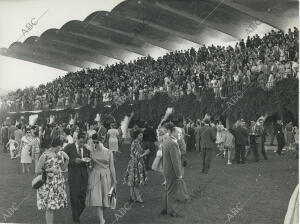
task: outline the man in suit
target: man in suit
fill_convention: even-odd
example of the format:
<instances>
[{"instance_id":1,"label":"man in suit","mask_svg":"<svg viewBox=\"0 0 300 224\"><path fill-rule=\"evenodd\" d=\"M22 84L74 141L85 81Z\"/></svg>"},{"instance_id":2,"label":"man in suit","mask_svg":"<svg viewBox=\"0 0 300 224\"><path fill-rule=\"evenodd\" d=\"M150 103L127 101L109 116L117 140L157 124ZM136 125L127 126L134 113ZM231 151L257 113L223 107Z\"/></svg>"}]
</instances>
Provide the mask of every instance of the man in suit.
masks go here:
<instances>
[{"instance_id":1,"label":"man in suit","mask_svg":"<svg viewBox=\"0 0 300 224\"><path fill-rule=\"evenodd\" d=\"M178 182L179 180L182 181L182 175L181 160L179 147L177 142L178 138L178 129L172 124L166 124L165 126L169 133L169 137L164 141L162 146L163 150L163 174L166 180L166 184L165 188L163 209L161 214L165 215L169 215L173 217L178 217L180 216L177 212L175 207L176 203L175 203L178 198L179 187Z\"/></svg>"},{"instance_id":2,"label":"man in suit","mask_svg":"<svg viewBox=\"0 0 300 224\"><path fill-rule=\"evenodd\" d=\"M264 117L260 117L257 122L254 126L255 140L256 147L256 151L254 151L254 158L257 163L259 160L259 156L258 152L261 151L263 156L266 161L267 159L267 157L264 146L264 136L263 138L264 132L264 125L263 127L264 121Z\"/></svg>"},{"instance_id":3,"label":"man in suit","mask_svg":"<svg viewBox=\"0 0 300 224\"><path fill-rule=\"evenodd\" d=\"M235 157L238 164L241 162L243 164L245 164L245 147L247 143L248 133L248 132L245 127L242 126L242 123L245 121L243 120L242 120L238 122L237 126L234 130L235 143L236 147Z\"/></svg>"},{"instance_id":4,"label":"man in suit","mask_svg":"<svg viewBox=\"0 0 300 224\"><path fill-rule=\"evenodd\" d=\"M201 151L200 148L200 130L201 126L200 121L197 121L195 131L195 140L196 152L200 152Z\"/></svg>"},{"instance_id":5,"label":"man in suit","mask_svg":"<svg viewBox=\"0 0 300 224\"><path fill-rule=\"evenodd\" d=\"M255 140L255 126L256 122L255 121L251 121L251 123L249 129L249 136L250 150L249 150L247 154L246 152L246 157L250 156L251 152L252 150L253 152L254 156L256 152L257 155L257 152Z\"/></svg>"},{"instance_id":6,"label":"man in suit","mask_svg":"<svg viewBox=\"0 0 300 224\"><path fill-rule=\"evenodd\" d=\"M151 122L151 124L148 124L146 121L145 123L145 129L143 132L143 148L145 149L149 149L150 151L150 153L146 156L144 158L145 165L147 170L152 170L151 167L152 164L154 160L156 154L155 145L156 137L156 133Z\"/></svg>"},{"instance_id":7,"label":"man in suit","mask_svg":"<svg viewBox=\"0 0 300 224\"><path fill-rule=\"evenodd\" d=\"M285 140L283 131L283 127L282 122L281 120L277 120L276 124L274 126L274 136L276 136L277 144L277 151L278 155L281 155L282 150L285 144Z\"/></svg>"},{"instance_id":8,"label":"man in suit","mask_svg":"<svg viewBox=\"0 0 300 224\"><path fill-rule=\"evenodd\" d=\"M207 174L210 167L211 162L214 149L216 149L216 142L215 144L216 138L216 132L217 134L216 128L212 127L210 127L210 120L209 118L205 118L204 121L204 126L200 128L200 145L201 149L203 152L203 160L202 173L203 173Z\"/></svg>"},{"instance_id":9,"label":"man in suit","mask_svg":"<svg viewBox=\"0 0 300 224\"><path fill-rule=\"evenodd\" d=\"M88 180L88 175L87 171L88 163L87 163L81 159L84 158L90 157L90 153L84 146L85 140L85 136L81 133L80 133L75 143L69 144L64 148L64 150L70 158L68 168L68 173L69 177L68 177L70 193L70 197L72 210L72 215L74 223L80 223L80 216L83 211L85 207L85 200L87 188Z\"/></svg>"}]
</instances>

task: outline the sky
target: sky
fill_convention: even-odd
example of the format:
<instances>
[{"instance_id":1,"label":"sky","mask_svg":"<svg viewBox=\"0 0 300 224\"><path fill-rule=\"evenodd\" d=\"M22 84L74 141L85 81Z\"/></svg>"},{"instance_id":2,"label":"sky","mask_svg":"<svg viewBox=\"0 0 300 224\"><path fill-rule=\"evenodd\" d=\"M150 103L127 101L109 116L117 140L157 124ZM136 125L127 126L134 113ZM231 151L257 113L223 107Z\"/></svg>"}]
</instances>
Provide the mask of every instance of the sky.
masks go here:
<instances>
[{"instance_id":1,"label":"sky","mask_svg":"<svg viewBox=\"0 0 300 224\"><path fill-rule=\"evenodd\" d=\"M0 48L7 48L14 42L18 40L22 42L27 38L31 36L39 36L45 31L50 28L60 28L67 22L71 20L83 20L94 11L103 10L109 11L123 0L53 0L0 0ZM38 86L39 84L49 82L57 77L65 75L68 72L29 62L2 56L0 54L0 89L9 90L13 90L30 86ZM26 28L26 24L32 21L35 23L36 19L41 17L36 25L30 30ZM28 32L24 32L24 30L29 30Z\"/></svg>"}]
</instances>

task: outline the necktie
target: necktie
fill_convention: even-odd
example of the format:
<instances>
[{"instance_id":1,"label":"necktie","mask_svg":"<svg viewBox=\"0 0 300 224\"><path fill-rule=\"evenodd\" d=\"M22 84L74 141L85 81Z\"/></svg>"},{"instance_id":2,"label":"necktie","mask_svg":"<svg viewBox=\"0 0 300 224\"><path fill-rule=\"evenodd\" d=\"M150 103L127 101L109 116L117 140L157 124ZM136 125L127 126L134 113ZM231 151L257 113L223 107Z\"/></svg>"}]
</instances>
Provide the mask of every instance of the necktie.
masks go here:
<instances>
[{"instance_id":1,"label":"necktie","mask_svg":"<svg viewBox=\"0 0 300 224\"><path fill-rule=\"evenodd\" d=\"M79 146L76 145L77 153L79 156L80 154L80 150Z\"/></svg>"}]
</instances>

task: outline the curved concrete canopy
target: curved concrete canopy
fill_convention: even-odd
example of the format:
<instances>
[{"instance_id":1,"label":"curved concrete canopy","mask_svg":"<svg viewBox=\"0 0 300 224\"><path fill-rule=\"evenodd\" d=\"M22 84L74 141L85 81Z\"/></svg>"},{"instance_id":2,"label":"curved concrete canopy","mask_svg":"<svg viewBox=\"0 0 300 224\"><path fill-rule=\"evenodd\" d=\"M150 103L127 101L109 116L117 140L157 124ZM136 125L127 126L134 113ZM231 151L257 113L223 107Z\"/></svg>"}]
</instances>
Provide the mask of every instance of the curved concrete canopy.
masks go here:
<instances>
[{"instance_id":1,"label":"curved concrete canopy","mask_svg":"<svg viewBox=\"0 0 300 224\"><path fill-rule=\"evenodd\" d=\"M267 32L272 29L286 29L290 21L298 17L298 2L293 0L225 0L158 0L128 0L121 3L110 12L104 11L97 11L89 15L82 21L75 20L67 22L59 29L50 29L46 31L39 37L33 36L28 38L22 43L18 42L14 43L7 49L1 49L0 54L6 56L41 64L69 71L85 68L95 68L122 61L128 62L136 58L149 55L157 57L172 51L205 45L230 43L245 38L249 35L249 26L253 31L253 25L257 26L254 31Z\"/></svg>"}]
</instances>

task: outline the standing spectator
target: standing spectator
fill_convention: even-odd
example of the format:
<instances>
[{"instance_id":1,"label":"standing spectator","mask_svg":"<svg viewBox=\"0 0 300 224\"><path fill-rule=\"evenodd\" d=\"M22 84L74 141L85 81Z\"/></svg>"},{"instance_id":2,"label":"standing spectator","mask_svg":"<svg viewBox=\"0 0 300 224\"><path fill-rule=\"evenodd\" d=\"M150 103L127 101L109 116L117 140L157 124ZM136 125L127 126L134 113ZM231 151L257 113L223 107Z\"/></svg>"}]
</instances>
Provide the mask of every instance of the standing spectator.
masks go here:
<instances>
[{"instance_id":1,"label":"standing spectator","mask_svg":"<svg viewBox=\"0 0 300 224\"><path fill-rule=\"evenodd\" d=\"M154 129L150 123L149 125L146 121L145 123L145 129L143 132L143 148L145 149L149 149L150 151L150 153L146 156L144 158L146 169L147 170L151 170L151 166L153 162L154 158L156 154L155 145L156 138L156 134Z\"/></svg>"},{"instance_id":2,"label":"standing spectator","mask_svg":"<svg viewBox=\"0 0 300 224\"><path fill-rule=\"evenodd\" d=\"M15 159L17 154L16 154L18 146L18 142L16 141L14 136L11 136L11 137L7 144L6 143L6 148L9 148L9 152L10 152L11 159Z\"/></svg>"},{"instance_id":3,"label":"standing spectator","mask_svg":"<svg viewBox=\"0 0 300 224\"><path fill-rule=\"evenodd\" d=\"M4 122L2 127L1 130L1 141L3 149L3 153L4 151L6 154L7 150L6 147L5 147L9 139L8 138L8 128L6 123Z\"/></svg>"},{"instance_id":4,"label":"standing spectator","mask_svg":"<svg viewBox=\"0 0 300 224\"><path fill-rule=\"evenodd\" d=\"M51 135L52 131L51 126L50 124L47 124L43 134L43 148L49 148L51 143Z\"/></svg>"},{"instance_id":5,"label":"standing spectator","mask_svg":"<svg viewBox=\"0 0 300 224\"><path fill-rule=\"evenodd\" d=\"M201 152L200 145L200 131L201 125L200 121L198 121L196 122L195 135L195 142L196 152Z\"/></svg>"},{"instance_id":6,"label":"standing spectator","mask_svg":"<svg viewBox=\"0 0 300 224\"><path fill-rule=\"evenodd\" d=\"M72 212L73 221L76 223L80 223L80 217L85 207L85 201L87 189L88 180L87 163L83 158L90 157L90 153L88 149L84 145L85 136L83 134L79 134L76 142L72 144L67 145L63 150L68 156L70 158L68 168L68 176L70 192L70 196Z\"/></svg>"},{"instance_id":7,"label":"standing spectator","mask_svg":"<svg viewBox=\"0 0 300 224\"><path fill-rule=\"evenodd\" d=\"M33 137L29 128L26 128L25 131L26 135L22 137L21 142L21 147L20 145L21 151L21 155L22 173L28 172L27 173L31 172L30 171L30 165L32 162L32 145Z\"/></svg>"},{"instance_id":8,"label":"standing spectator","mask_svg":"<svg viewBox=\"0 0 300 224\"><path fill-rule=\"evenodd\" d=\"M254 153L254 158L257 163L259 160L259 155L258 153L260 150L265 160L267 160L267 156L263 146L264 142L263 140L264 129L263 125L264 119L263 117L260 117L257 122L254 126L255 140L256 147Z\"/></svg>"},{"instance_id":9,"label":"standing spectator","mask_svg":"<svg viewBox=\"0 0 300 224\"><path fill-rule=\"evenodd\" d=\"M73 133L73 143L77 141L79 132L80 132L80 130L79 126L76 126L75 131Z\"/></svg>"},{"instance_id":10,"label":"standing spectator","mask_svg":"<svg viewBox=\"0 0 300 224\"><path fill-rule=\"evenodd\" d=\"M286 140L287 146L290 150L292 148L295 141L293 131L293 126L291 120L285 127L286 135Z\"/></svg>"},{"instance_id":11,"label":"standing spectator","mask_svg":"<svg viewBox=\"0 0 300 224\"><path fill-rule=\"evenodd\" d=\"M231 161L231 157L233 150L235 146L235 139L233 134L233 130L231 129L227 130L226 128L225 130L224 146L225 152L225 159L226 157L226 153L227 155L227 165L231 165L232 164Z\"/></svg>"},{"instance_id":12,"label":"standing spectator","mask_svg":"<svg viewBox=\"0 0 300 224\"><path fill-rule=\"evenodd\" d=\"M163 207L162 214L167 214L171 216L176 217L180 216L175 209L175 203L177 199L178 195L179 187L178 181L182 179L181 159L179 147L177 143L178 135L178 131L172 123L165 124L165 128L168 130L169 136L163 143L162 148L163 146L163 173L166 180L166 184L164 196Z\"/></svg>"},{"instance_id":13,"label":"standing spectator","mask_svg":"<svg viewBox=\"0 0 300 224\"><path fill-rule=\"evenodd\" d=\"M63 148L67 146L69 144L75 143L74 142L73 138L70 133L70 129L68 128L64 128L63 130L65 138L64 141Z\"/></svg>"},{"instance_id":14,"label":"standing spectator","mask_svg":"<svg viewBox=\"0 0 300 224\"><path fill-rule=\"evenodd\" d=\"M18 144L18 148L16 149L17 151L17 157L21 156L20 155L21 147L20 149L21 144L21 140L23 136L23 133L21 129L21 124L18 124L14 134L15 138L15 140L16 140Z\"/></svg>"},{"instance_id":15,"label":"standing spectator","mask_svg":"<svg viewBox=\"0 0 300 224\"><path fill-rule=\"evenodd\" d=\"M35 166L34 170L36 171L36 167L37 167L40 155L40 144L39 131L38 127L33 126L31 129L31 134L33 137L32 144L31 142L32 150L32 155L34 162Z\"/></svg>"},{"instance_id":16,"label":"standing spectator","mask_svg":"<svg viewBox=\"0 0 300 224\"><path fill-rule=\"evenodd\" d=\"M97 134L93 134L92 139L93 146L90 150L91 155L91 159L94 165L89 175L88 182L88 189L86 199L86 205L89 206L96 207L98 216L100 220L100 224L104 224L105 222L103 215L104 209L110 207L109 198L109 192L112 186L115 190L117 183L114 162L113 155L112 151L104 147L102 143L99 142Z\"/></svg>"},{"instance_id":17,"label":"standing spectator","mask_svg":"<svg viewBox=\"0 0 300 224\"><path fill-rule=\"evenodd\" d=\"M277 121L274 127L274 135L276 136L277 144L277 151L276 151L278 155L281 155L282 150L285 144L285 140L284 135L282 122L281 120L277 120Z\"/></svg>"},{"instance_id":18,"label":"standing spectator","mask_svg":"<svg viewBox=\"0 0 300 224\"><path fill-rule=\"evenodd\" d=\"M212 127L209 126L210 122L210 118L205 118L204 121L204 126L200 128L200 145L201 149L203 152L203 157L202 173L207 174L210 167L211 162L213 153L213 149L214 151L216 147L216 129Z\"/></svg>"},{"instance_id":19,"label":"standing spectator","mask_svg":"<svg viewBox=\"0 0 300 224\"><path fill-rule=\"evenodd\" d=\"M223 159L225 155L224 147L225 135L224 137L225 132L224 134L225 129L223 125L221 124L216 126L217 130L216 139L216 145L219 152L218 155L222 155Z\"/></svg>"},{"instance_id":20,"label":"standing spectator","mask_svg":"<svg viewBox=\"0 0 300 224\"><path fill-rule=\"evenodd\" d=\"M14 134L14 133L16 129L15 125L11 124L9 128L8 129L8 139L12 138L10 137L15 135Z\"/></svg>"},{"instance_id":21,"label":"standing spectator","mask_svg":"<svg viewBox=\"0 0 300 224\"><path fill-rule=\"evenodd\" d=\"M240 161L243 164L245 164L245 147L247 143L248 136L248 132L242 125L243 120L242 120L237 123L237 127L233 130L233 132L235 139L235 150L236 148L235 157L236 161L239 165Z\"/></svg>"},{"instance_id":22,"label":"standing spectator","mask_svg":"<svg viewBox=\"0 0 300 224\"><path fill-rule=\"evenodd\" d=\"M111 123L110 126L110 128L107 133L108 145L109 149L113 152L119 152L118 148L119 144L118 145L119 137L119 132L117 128L116 130L116 125L115 123Z\"/></svg>"},{"instance_id":23,"label":"standing spectator","mask_svg":"<svg viewBox=\"0 0 300 224\"><path fill-rule=\"evenodd\" d=\"M59 138L57 138L52 141L51 147L44 152L41 156L36 167L36 174L39 174L45 171L47 176L46 181L37 191L37 206L39 210L46 210L45 215L46 220L46 224L54 224L54 211L67 207L67 194L65 188L65 181L61 171L66 170L69 162L69 157L64 152L60 152L61 142Z\"/></svg>"},{"instance_id":24,"label":"standing spectator","mask_svg":"<svg viewBox=\"0 0 300 224\"><path fill-rule=\"evenodd\" d=\"M131 145L130 157L131 157L125 174L124 181L130 188L130 200L131 202L135 201L139 203L143 203L144 202L141 195L138 187L145 185L148 180L146 175L146 171L145 164L143 158L145 156L151 152L148 149L144 151L141 145L143 139L143 135L142 131L138 129L134 131L132 136L134 140L133 141Z\"/></svg>"}]
</instances>

